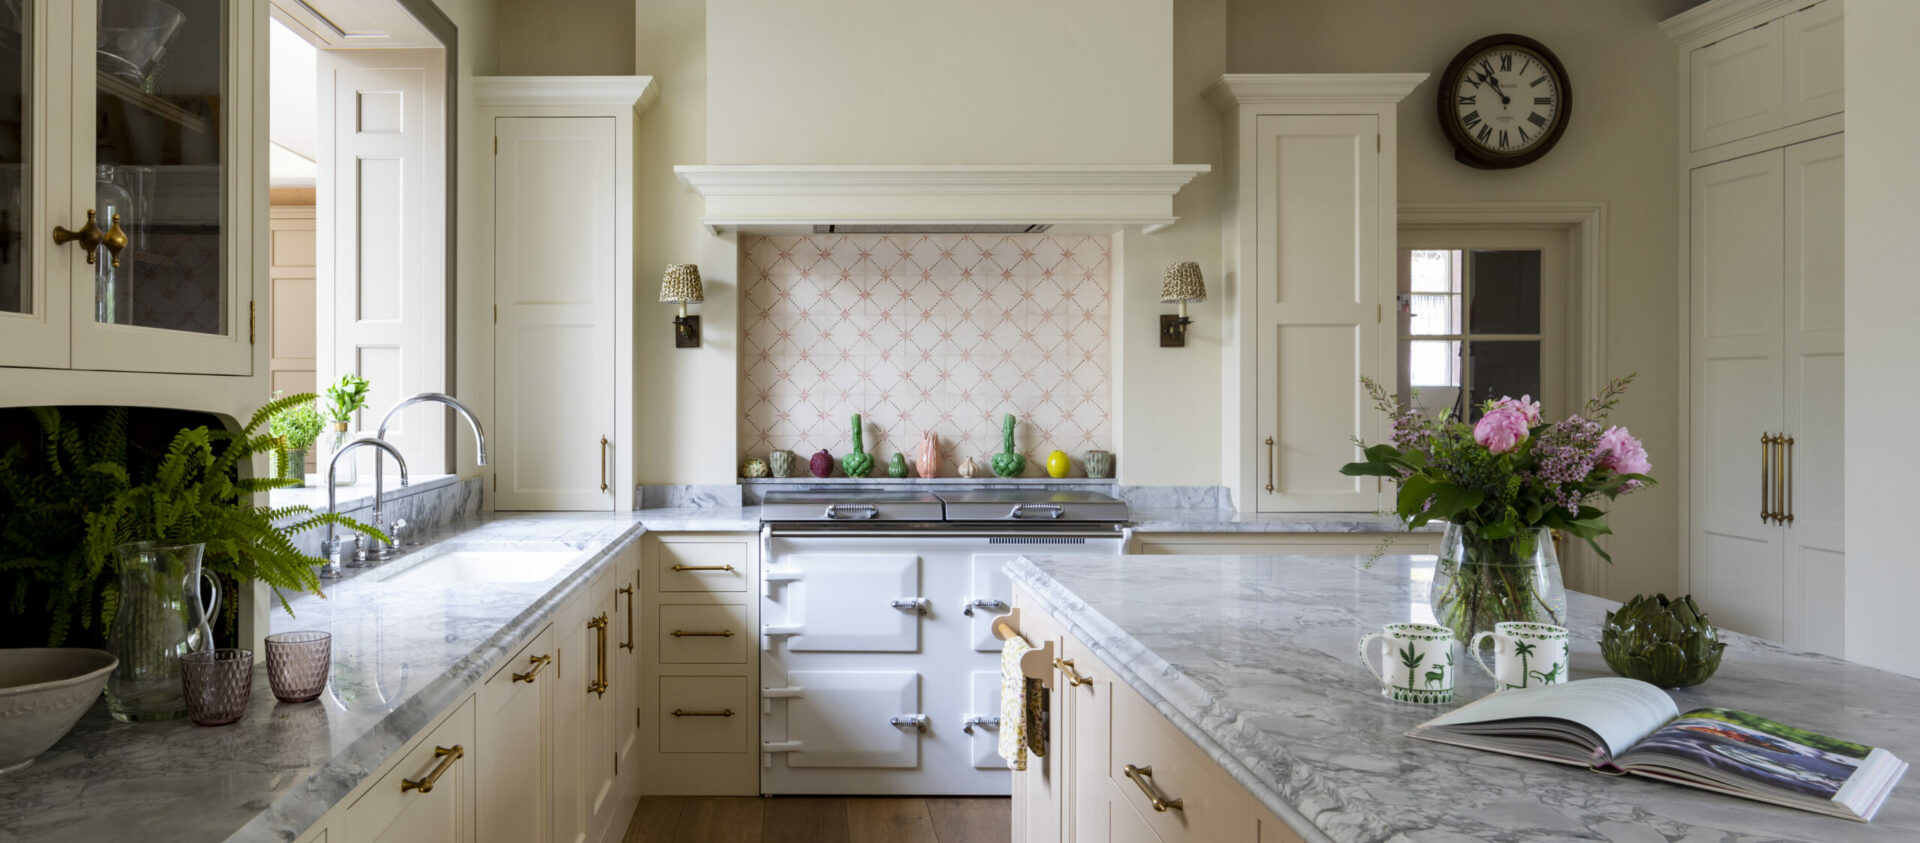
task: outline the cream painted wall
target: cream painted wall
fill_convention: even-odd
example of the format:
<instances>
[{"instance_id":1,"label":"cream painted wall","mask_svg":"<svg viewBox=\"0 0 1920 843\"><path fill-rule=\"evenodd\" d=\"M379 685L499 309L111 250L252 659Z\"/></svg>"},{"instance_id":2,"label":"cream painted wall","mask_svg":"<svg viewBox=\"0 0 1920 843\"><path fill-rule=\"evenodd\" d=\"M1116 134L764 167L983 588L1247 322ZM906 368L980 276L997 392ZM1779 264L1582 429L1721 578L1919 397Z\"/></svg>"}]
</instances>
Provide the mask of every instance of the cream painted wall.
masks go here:
<instances>
[{"instance_id":1,"label":"cream painted wall","mask_svg":"<svg viewBox=\"0 0 1920 843\"><path fill-rule=\"evenodd\" d=\"M1915 391L1912 360L1920 354L1920 287L1913 278L1913 232L1920 223L1920 162L1912 155L1912 139L1920 134L1920 105L1913 99L1912 80L1920 77L1920 55L1912 47L1920 37L1920 5L1906 0L1848 0L1846 15L1846 253L1846 490L1846 658L1911 675L1920 675L1920 653L1907 645L1920 578L1908 532L1914 459L1908 446L1920 411L1920 391Z\"/></svg>"},{"instance_id":2,"label":"cream painted wall","mask_svg":"<svg viewBox=\"0 0 1920 843\"><path fill-rule=\"evenodd\" d=\"M1171 163L1171 138L1168 130L1171 0L835 0L827 3L784 0L709 0L706 37L709 64L708 164L815 163Z\"/></svg>"},{"instance_id":3,"label":"cream painted wall","mask_svg":"<svg viewBox=\"0 0 1920 843\"><path fill-rule=\"evenodd\" d=\"M491 290L480 290L473 271L478 251L489 248L491 237L486 217L462 206L456 218L457 255L452 282L455 295L455 395L471 405L485 419L491 420L492 398ZM481 179L491 163L491 132L475 124L472 77L498 73L497 0L434 0L457 28L459 43L457 59L456 195L477 196ZM480 472L471 438L463 434L455 436L457 472L468 477Z\"/></svg>"},{"instance_id":4,"label":"cream painted wall","mask_svg":"<svg viewBox=\"0 0 1920 843\"><path fill-rule=\"evenodd\" d=\"M1400 105L1399 192L1401 202L1599 200L1608 203L1608 372L1639 374L1633 391L1613 418L1645 439L1658 476L1675 477L1678 470L1678 375L1683 345L1672 309L1678 301L1676 216L1676 62L1674 46L1656 23L1694 4L1685 0L1619 0L1603 3L1542 3L1535 0L1482 0L1472 3L1435 3L1430 0L1232 0L1228 19L1228 68L1233 72L1428 72L1434 75ZM1574 96L1571 123L1558 147L1534 165L1504 173L1475 170L1454 162L1433 113L1436 79L1456 52L1478 37L1509 31L1536 38L1555 51L1569 70ZM1612 597L1678 588L1678 485L1671 483L1620 501L1615 512L1610 550L1616 561L1603 584L1584 586Z\"/></svg>"},{"instance_id":5,"label":"cream painted wall","mask_svg":"<svg viewBox=\"0 0 1920 843\"><path fill-rule=\"evenodd\" d=\"M499 71L500 75L626 75L635 73L635 21L637 2L610 2L606 0L500 0L499 25L503 40Z\"/></svg>"}]
</instances>

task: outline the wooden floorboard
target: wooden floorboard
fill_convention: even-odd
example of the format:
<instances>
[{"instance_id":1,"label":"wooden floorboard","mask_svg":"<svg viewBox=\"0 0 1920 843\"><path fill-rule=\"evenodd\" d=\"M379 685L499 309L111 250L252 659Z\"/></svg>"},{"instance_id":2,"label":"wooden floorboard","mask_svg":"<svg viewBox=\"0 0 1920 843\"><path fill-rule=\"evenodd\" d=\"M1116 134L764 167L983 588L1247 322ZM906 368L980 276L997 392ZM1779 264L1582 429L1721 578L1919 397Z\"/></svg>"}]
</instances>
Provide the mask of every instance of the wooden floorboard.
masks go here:
<instances>
[{"instance_id":1,"label":"wooden floorboard","mask_svg":"<svg viewBox=\"0 0 1920 843\"><path fill-rule=\"evenodd\" d=\"M682 797L654 796L641 799L622 839L622 843L670 843L674 840L677 824L685 801Z\"/></svg>"},{"instance_id":2,"label":"wooden floorboard","mask_svg":"<svg viewBox=\"0 0 1920 843\"><path fill-rule=\"evenodd\" d=\"M686 843L760 843L766 839L763 833L765 800L756 796L736 797L684 797L674 840Z\"/></svg>"},{"instance_id":3,"label":"wooden floorboard","mask_svg":"<svg viewBox=\"0 0 1920 843\"><path fill-rule=\"evenodd\" d=\"M1011 799L1002 797L970 797L966 798L926 798L925 802L938 843L1011 843Z\"/></svg>"},{"instance_id":4,"label":"wooden floorboard","mask_svg":"<svg viewBox=\"0 0 1920 843\"><path fill-rule=\"evenodd\" d=\"M835 797L776 797L765 801L761 843L852 843L849 835L847 799Z\"/></svg>"},{"instance_id":5,"label":"wooden floorboard","mask_svg":"<svg viewBox=\"0 0 1920 843\"><path fill-rule=\"evenodd\" d=\"M918 798L876 797L872 798L851 798L847 800L850 843L938 843L925 801Z\"/></svg>"}]
</instances>

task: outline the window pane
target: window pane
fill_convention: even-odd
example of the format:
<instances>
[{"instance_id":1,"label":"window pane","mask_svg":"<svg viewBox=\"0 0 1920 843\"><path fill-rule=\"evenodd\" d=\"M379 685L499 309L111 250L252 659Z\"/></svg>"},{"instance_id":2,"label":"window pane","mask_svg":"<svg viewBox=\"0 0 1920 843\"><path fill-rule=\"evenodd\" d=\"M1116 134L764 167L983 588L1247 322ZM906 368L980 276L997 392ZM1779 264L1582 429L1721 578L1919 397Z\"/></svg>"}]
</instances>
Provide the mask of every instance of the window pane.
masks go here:
<instances>
[{"instance_id":1,"label":"window pane","mask_svg":"<svg viewBox=\"0 0 1920 843\"><path fill-rule=\"evenodd\" d=\"M1453 295L1414 294L1411 298L1411 308L1409 333L1413 335L1451 335L1460 333L1460 307L1461 297Z\"/></svg>"},{"instance_id":2,"label":"window pane","mask_svg":"<svg viewBox=\"0 0 1920 843\"><path fill-rule=\"evenodd\" d=\"M1459 341L1405 340L1401 345L1407 349L1408 363L1408 384L1422 389L1437 386L1453 387L1460 384Z\"/></svg>"},{"instance_id":3,"label":"window pane","mask_svg":"<svg viewBox=\"0 0 1920 843\"><path fill-rule=\"evenodd\" d=\"M1541 253L1536 250L1476 250L1469 253L1469 271L1472 287L1472 309L1469 330L1474 333L1518 334L1537 334L1541 332Z\"/></svg>"},{"instance_id":4,"label":"window pane","mask_svg":"<svg viewBox=\"0 0 1920 843\"><path fill-rule=\"evenodd\" d=\"M1460 292L1458 266L1460 253L1456 251L1440 250L1409 250L1411 292Z\"/></svg>"},{"instance_id":5,"label":"window pane","mask_svg":"<svg viewBox=\"0 0 1920 843\"><path fill-rule=\"evenodd\" d=\"M1529 394L1537 400L1541 395L1540 341L1475 341L1470 344L1472 403L1477 405L1487 400L1507 396L1518 397Z\"/></svg>"},{"instance_id":6,"label":"window pane","mask_svg":"<svg viewBox=\"0 0 1920 843\"><path fill-rule=\"evenodd\" d=\"M29 121L30 42L26 36L37 3L11 2L0 6L0 128L0 196L0 312L35 313L31 283L27 273L29 245L37 240L26 235L28 201L28 145L33 133Z\"/></svg>"}]
</instances>

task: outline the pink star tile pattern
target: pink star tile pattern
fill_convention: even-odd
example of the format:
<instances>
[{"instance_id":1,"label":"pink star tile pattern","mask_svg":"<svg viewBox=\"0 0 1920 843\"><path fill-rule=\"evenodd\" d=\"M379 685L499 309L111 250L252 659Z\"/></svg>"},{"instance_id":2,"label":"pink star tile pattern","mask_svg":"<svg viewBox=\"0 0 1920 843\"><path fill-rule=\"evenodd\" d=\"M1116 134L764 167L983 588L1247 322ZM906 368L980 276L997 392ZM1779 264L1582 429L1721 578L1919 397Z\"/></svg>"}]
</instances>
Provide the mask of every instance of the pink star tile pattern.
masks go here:
<instances>
[{"instance_id":1,"label":"pink star tile pattern","mask_svg":"<svg viewBox=\"0 0 1920 843\"><path fill-rule=\"evenodd\" d=\"M942 476L955 476L959 459L971 456L985 475L988 457L1000 450L1000 418L1010 412L1021 420L1016 445L1029 459L1027 475L1044 476L1043 459L1055 448L1074 455L1110 445L1110 238L1078 235L817 235L809 236L743 236L740 241L743 324L740 447L742 459L785 448L803 459L824 447L838 459L850 449L849 417L864 414L867 448L883 465L894 452L912 453L922 431L933 431L940 440Z\"/></svg>"}]
</instances>

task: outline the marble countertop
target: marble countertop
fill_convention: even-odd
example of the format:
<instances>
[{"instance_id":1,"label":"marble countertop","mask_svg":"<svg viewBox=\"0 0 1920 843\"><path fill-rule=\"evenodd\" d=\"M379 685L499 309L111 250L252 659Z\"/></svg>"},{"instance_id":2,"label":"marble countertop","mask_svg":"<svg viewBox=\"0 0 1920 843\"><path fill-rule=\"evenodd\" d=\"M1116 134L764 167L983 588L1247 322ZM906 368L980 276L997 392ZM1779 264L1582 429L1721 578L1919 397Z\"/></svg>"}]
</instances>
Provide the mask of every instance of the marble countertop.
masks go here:
<instances>
[{"instance_id":1,"label":"marble countertop","mask_svg":"<svg viewBox=\"0 0 1920 843\"><path fill-rule=\"evenodd\" d=\"M637 510L633 514L643 522L647 530L655 532L758 532L760 528L760 506L690 506L649 508Z\"/></svg>"},{"instance_id":2,"label":"marble countertop","mask_svg":"<svg viewBox=\"0 0 1920 843\"><path fill-rule=\"evenodd\" d=\"M1633 777L1615 778L1571 767L1409 739L1405 731L1451 707L1394 703L1381 696L1354 656L1358 638L1388 622L1432 619L1425 604L1432 557L1387 556L1368 566L1360 556L1155 556L1151 565L1130 564L1128 556L1032 556L1009 563L1015 581L1262 802L1308 840L1365 843L1369 841L1711 840L1886 841L1920 839L1920 782L1903 781L1871 824L1864 825ZM1920 680L1729 633L1729 646L1718 674L1702 686L1672 693L1680 710L1719 705L1752 712L1805 728L1886 748L1904 759L1920 759ZM1598 652L1598 626L1613 602L1570 592L1574 679L1611 675ZM1492 692L1492 683L1475 667L1460 671L1462 703Z\"/></svg>"},{"instance_id":3,"label":"marble countertop","mask_svg":"<svg viewBox=\"0 0 1920 843\"><path fill-rule=\"evenodd\" d=\"M639 513L584 513L500 514L462 522L422 541L488 549L577 550L580 557L541 583L384 583L379 581L433 555L418 552L324 585L328 597L303 596L293 600L294 617L274 609L274 631L317 629L333 633L333 670L328 691L315 702L283 706L274 699L266 681L263 655L256 654L255 680L247 716L229 727L201 728L184 719L145 724L115 723L99 702L63 740L31 766L0 781L0 841L238 841L292 840L436 717L511 656L519 641L548 622L555 610L643 532Z\"/></svg>"},{"instance_id":4,"label":"marble countertop","mask_svg":"<svg viewBox=\"0 0 1920 843\"><path fill-rule=\"evenodd\" d=\"M1144 533L1218 532L1277 533L1392 533L1405 531L1402 522L1396 516L1364 513L1261 513L1227 510L1155 508L1134 508L1131 512L1134 531ZM1440 532L1445 524L1434 523L1421 528L1420 532Z\"/></svg>"}]
</instances>

